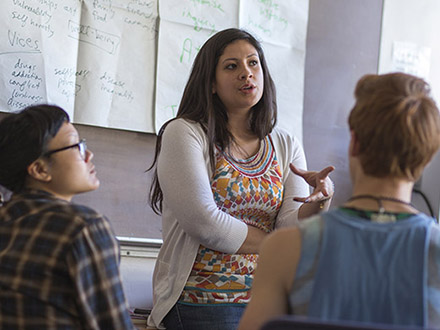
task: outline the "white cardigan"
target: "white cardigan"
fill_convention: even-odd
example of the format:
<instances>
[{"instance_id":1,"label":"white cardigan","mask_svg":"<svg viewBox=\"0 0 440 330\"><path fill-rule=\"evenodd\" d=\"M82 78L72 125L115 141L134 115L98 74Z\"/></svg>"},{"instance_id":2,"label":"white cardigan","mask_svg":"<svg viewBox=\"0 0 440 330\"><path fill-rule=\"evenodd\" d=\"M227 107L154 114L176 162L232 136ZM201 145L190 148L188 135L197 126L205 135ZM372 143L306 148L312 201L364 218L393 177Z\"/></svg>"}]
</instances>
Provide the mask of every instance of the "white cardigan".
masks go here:
<instances>
[{"instance_id":1,"label":"white cardigan","mask_svg":"<svg viewBox=\"0 0 440 330\"><path fill-rule=\"evenodd\" d=\"M158 177L163 194L162 230L163 242L156 263L153 278L153 309L148 320L148 326L164 329L160 324L162 320L178 300L192 268L198 249L201 244L211 249L233 254L238 250L245 240L248 229L245 223L219 210L214 200L210 183L212 173L209 158L207 137L199 124L182 119L178 119L171 122L166 128L162 137L162 146L157 165ZM290 173L289 162L294 163L298 168L306 169L305 155L299 142L280 129L274 129L271 134L276 154L283 176L284 192L282 205L276 220L276 228L297 224L298 211L300 204L293 201L294 196L304 197L309 195L309 187L302 178Z\"/></svg>"}]
</instances>

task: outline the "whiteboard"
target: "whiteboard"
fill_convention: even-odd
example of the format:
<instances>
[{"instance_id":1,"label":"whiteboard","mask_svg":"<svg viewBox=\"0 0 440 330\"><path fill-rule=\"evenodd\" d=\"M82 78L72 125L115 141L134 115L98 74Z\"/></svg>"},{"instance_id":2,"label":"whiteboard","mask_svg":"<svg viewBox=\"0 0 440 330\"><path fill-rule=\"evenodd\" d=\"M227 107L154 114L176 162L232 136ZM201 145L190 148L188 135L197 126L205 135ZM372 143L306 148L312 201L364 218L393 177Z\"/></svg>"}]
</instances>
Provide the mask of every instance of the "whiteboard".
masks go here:
<instances>
[{"instance_id":1,"label":"whiteboard","mask_svg":"<svg viewBox=\"0 0 440 330\"><path fill-rule=\"evenodd\" d=\"M151 133L156 133L164 122L175 116L195 56L205 41L217 31L231 27L241 27L253 33L262 43L270 70L276 85L279 109L278 124L302 140L302 121L305 47L309 0L61 0L3 0L0 13L0 68L2 72L0 110L15 111L32 104L46 102L60 105L68 112L74 123Z\"/></svg>"}]
</instances>

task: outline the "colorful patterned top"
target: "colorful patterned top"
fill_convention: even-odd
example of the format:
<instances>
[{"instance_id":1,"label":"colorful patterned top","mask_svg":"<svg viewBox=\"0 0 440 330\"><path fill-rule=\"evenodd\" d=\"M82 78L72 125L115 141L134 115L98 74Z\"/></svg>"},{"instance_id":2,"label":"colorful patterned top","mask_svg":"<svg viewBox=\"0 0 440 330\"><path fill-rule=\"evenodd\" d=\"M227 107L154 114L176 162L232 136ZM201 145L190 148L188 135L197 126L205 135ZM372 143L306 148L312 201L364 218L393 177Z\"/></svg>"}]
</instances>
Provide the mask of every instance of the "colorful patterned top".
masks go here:
<instances>
[{"instance_id":1,"label":"colorful patterned top","mask_svg":"<svg viewBox=\"0 0 440 330\"><path fill-rule=\"evenodd\" d=\"M268 135L262 142L257 154L247 160L235 160L219 149L216 150L216 170L211 181L211 185L214 198L219 209L241 220L247 224L257 227L267 232L274 230L275 220L282 202L283 195L282 174L276 157L272 140ZM229 254L212 250L201 245L187 282L179 300L180 303L191 304L247 304L250 299L250 289L258 258L258 254Z\"/></svg>"},{"instance_id":2,"label":"colorful patterned top","mask_svg":"<svg viewBox=\"0 0 440 330\"><path fill-rule=\"evenodd\" d=\"M245 240L248 232L248 224L221 210L216 203L213 197L211 182L215 171L211 166L210 155L210 142L206 133L200 123L180 118L169 123L163 133L161 153L158 158L157 173L163 194L162 231L163 242L155 266L153 277L153 295L155 303L148 319L148 325L160 329L162 320L178 301L186 284L201 245L219 251L231 254L237 253ZM305 155L300 141L276 126L270 136L283 177L283 201L276 218L275 228L282 228L298 224L299 204L292 199L296 196L306 196L310 195L309 186L302 177L291 174L288 164L292 163L298 168L307 169Z\"/></svg>"}]
</instances>

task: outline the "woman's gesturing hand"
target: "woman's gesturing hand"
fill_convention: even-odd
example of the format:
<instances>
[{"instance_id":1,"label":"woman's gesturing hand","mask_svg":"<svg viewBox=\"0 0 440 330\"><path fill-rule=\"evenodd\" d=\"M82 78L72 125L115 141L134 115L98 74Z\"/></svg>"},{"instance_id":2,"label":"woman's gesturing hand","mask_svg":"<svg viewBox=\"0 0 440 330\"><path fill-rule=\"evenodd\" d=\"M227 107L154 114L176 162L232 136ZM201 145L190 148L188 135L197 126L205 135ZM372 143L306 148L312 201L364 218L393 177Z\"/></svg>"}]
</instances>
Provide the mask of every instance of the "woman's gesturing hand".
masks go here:
<instances>
[{"instance_id":1,"label":"woman's gesturing hand","mask_svg":"<svg viewBox=\"0 0 440 330\"><path fill-rule=\"evenodd\" d=\"M308 184L314 188L312 194L306 197L295 197L294 200L298 202L305 202L303 203L316 202L326 200L332 197L334 192L334 185L332 181L328 175L336 168L333 166L329 166L325 168L318 172L316 171L307 171L299 169L292 164L290 164L290 168L294 174L302 177Z\"/></svg>"}]
</instances>

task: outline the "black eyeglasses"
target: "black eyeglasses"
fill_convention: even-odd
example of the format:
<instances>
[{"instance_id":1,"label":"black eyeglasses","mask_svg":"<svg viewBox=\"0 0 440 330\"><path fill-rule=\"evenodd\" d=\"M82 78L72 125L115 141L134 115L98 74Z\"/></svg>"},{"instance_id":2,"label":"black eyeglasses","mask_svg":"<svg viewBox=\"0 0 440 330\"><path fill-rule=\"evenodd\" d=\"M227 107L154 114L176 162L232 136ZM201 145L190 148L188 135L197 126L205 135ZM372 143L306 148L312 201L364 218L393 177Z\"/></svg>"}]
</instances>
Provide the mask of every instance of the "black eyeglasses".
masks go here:
<instances>
[{"instance_id":1,"label":"black eyeglasses","mask_svg":"<svg viewBox=\"0 0 440 330\"><path fill-rule=\"evenodd\" d=\"M68 146L61 148L53 150L48 151L42 155L47 157L55 153L69 149L74 148L78 148L78 149L83 160L87 159L86 158L87 145L85 139L81 139L79 143Z\"/></svg>"}]
</instances>

